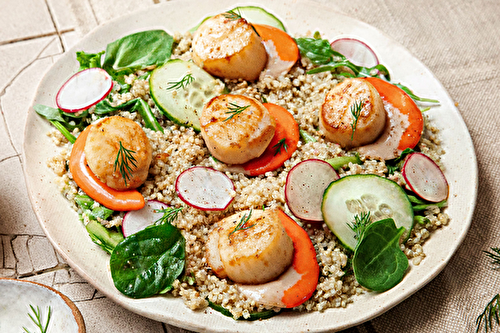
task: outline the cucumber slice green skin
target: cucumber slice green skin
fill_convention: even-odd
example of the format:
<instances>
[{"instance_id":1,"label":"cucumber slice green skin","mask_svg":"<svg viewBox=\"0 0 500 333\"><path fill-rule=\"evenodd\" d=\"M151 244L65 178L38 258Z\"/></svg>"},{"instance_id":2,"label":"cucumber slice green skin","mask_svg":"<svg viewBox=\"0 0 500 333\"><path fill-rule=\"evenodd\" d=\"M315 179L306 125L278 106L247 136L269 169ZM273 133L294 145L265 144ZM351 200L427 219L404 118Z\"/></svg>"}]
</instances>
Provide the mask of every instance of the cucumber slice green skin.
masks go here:
<instances>
[{"instance_id":1,"label":"cucumber slice green skin","mask_svg":"<svg viewBox=\"0 0 500 333\"><path fill-rule=\"evenodd\" d=\"M406 230L404 234L404 241L408 238L414 222L414 216L412 206L404 190L396 183L386 178L375 175L368 174L366 175L352 175L341 178L331 183L324 193L322 205L322 212L325 223L347 249L354 250L358 241L355 237L355 232L351 230L348 224L353 222L355 214L370 211L373 221L389 218L393 218L397 228L404 227Z\"/></svg>"},{"instance_id":2,"label":"cucumber slice green skin","mask_svg":"<svg viewBox=\"0 0 500 333\"><path fill-rule=\"evenodd\" d=\"M199 115L202 110L204 105L212 98L222 93L222 91L216 79L193 63L177 59L167 61L167 62L153 71L149 79L150 93L156 104L163 114L176 123L182 126L192 127L196 131L200 131ZM191 74L194 79L190 84L180 87L176 89L172 89L173 83L181 81L187 74Z\"/></svg>"},{"instance_id":3,"label":"cucumber slice green skin","mask_svg":"<svg viewBox=\"0 0 500 333\"><path fill-rule=\"evenodd\" d=\"M239 12L243 18L245 18L248 22L256 24L264 24L275 27L282 30L286 32L286 29L282 22L274 15L268 12L261 7L253 6L242 6L240 7L236 7L232 10L237 13ZM203 19L198 25L194 27L189 30L192 34L196 31L201 24L211 17L210 16Z\"/></svg>"}]
</instances>

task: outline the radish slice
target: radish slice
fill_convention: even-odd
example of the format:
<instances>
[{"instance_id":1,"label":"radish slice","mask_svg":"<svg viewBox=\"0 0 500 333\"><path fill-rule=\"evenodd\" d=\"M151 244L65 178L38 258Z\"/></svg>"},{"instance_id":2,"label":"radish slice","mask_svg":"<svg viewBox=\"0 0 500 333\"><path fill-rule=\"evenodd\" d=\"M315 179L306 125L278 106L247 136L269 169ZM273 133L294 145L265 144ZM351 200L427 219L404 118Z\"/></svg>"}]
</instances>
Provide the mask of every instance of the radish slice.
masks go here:
<instances>
[{"instance_id":1,"label":"radish slice","mask_svg":"<svg viewBox=\"0 0 500 333\"><path fill-rule=\"evenodd\" d=\"M407 184L413 192L423 199L432 202L439 202L445 200L448 196L449 189L447 181L443 173L437 164L431 159L424 154L415 152L407 156L404 164L402 168L402 174Z\"/></svg>"},{"instance_id":2,"label":"radish slice","mask_svg":"<svg viewBox=\"0 0 500 333\"><path fill-rule=\"evenodd\" d=\"M142 230L151 225L156 221L161 218L164 214L156 211L168 208L169 206L162 202L154 200L149 200L142 209L128 212L125 215L122 222L122 232L125 238Z\"/></svg>"},{"instance_id":3,"label":"radish slice","mask_svg":"<svg viewBox=\"0 0 500 333\"><path fill-rule=\"evenodd\" d=\"M324 191L332 181L337 180L339 177L334 168L328 163L322 160L316 159L310 159L301 162L294 166L288 173L285 188L285 196L286 202L291 212L297 217L304 220L313 221L323 221L321 208Z\"/></svg>"},{"instance_id":4,"label":"radish slice","mask_svg":"<svg viewBox=\"0 0 500 333\"><path fill-rule=\"evenodd\" d=\"M113 86L113 81L110 75L104 70L100 68L89 68L75 74L66 81L60 89L56 97L56 104L63 111L72 113L84 110L96 104L105 98L109 93Z\"/></svg>"},{"instance_id":5,"label":"radish slice","mask_svg":"<svg viewBox=\"0 0 500 333\"><path fill-rule=\"evenodd\" d=\"M330 44L332 49L340 53L349 59L353 63L356 65L370 68L379 64L378 58L372 49L368 45L361 41L357 39L351 38L339 38Z\"/></svg>"},{"instance_id":6,"label":"radish slice","mask_svg":"<svg viewBox=\"0 0 500 333\"><path fill-rule=\"evenodd\" d=\"M211 168L199 167L193 167L182 172L177 178L175 187L179 198L187 204L198 209L205 210L225 210L234 199L234 183L223 173Z\"/></svg>"}]
</instances>

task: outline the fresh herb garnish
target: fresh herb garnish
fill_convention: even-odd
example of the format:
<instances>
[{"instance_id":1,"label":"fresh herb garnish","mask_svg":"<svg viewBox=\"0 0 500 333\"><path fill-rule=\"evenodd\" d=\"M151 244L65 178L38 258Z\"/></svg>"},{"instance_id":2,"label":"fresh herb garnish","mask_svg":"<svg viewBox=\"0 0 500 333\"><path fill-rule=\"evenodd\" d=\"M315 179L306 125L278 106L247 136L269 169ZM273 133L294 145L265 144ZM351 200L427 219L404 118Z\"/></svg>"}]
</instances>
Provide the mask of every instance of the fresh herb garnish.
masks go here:
<instances>
[{"instance_id":1,"label":"fresh herb garnish","mask_svg":"<svg viewBox=\"0 0 500 333\"><path fill-rule=\"evenodd\" d=\"M40 333L46 333L49 325L52 313L52 310L50 306L48 308L48 312L46 322L44 326L43 322L42 313L39 307L37 305L36 310L33 305L30 305L30 307L34 315L33 317L31 313L28 313L28 315L35 325L40 329ZM29 333L31 332L25 327L23 327L24 331L24 332Z\"/></svg>"},{"instance_id":2,"label":"fresh herb garnish","mask_svg":"<svg viewBox=\"0 0 500 333\"><path fill-rule=\"evenodd\" d=\"M171 207L167 207L169 208L155 210L155 212L159 213L163 213L163 216L154 222L156 224L166 224L164 223L172 224L173 221L177 218L179 213L181 212L183 208L181 207L177 208Z\"/></svg>"},{"instance_id":3,"label":"fresh herb garnish","mask_svg":"<svg viewBox=\"0 0 500 333\"><path fill-rule=\"evenodd\" d=\"M234 233L241 230L246 230L254 226L256 224L249 225L251 226L246 226L246 224L250 219L252 213L252 209L251 208L248 214L244 214L237 226L235 228L228 236L229 237Z\"/></svg>"},{"instance_id":4,"label":"fresh herb garnish","mask_svg":"<svg viewBox=\"0 0 500 333\"><path fill-rule=\"evenodd\" d=\"M486 306L483 312L477 317L476 322L476 333L480 331L483 326L486 333L493 330L494 324L500 325L500 293L496 294ZM493 269L500 270L500 248L491 248L492 252L487 251L483 251L487 256L493 260L491 263L497 266Z\"/></svg>"},{"instance_id":5,"label":"fresh herb garnish","mask_svg":"<svg viewBox=\"0 0 500 333\"><path fill-rule=\"evenodd\" d=\"M351 127L352 128L351 141L353 140L354 133L356 129L359 118L364 105L364 101L360 100L350 106L349 110L350 110L352 116L352 120Z\"/></svg>"},{"instance_id":6,"label":"fresh herb garnish","mask_svg":"<svg viewBox=\"0 0 500 333\"><path fill-rule=\"evenodd\" d=\"M239 106L238 104L231 102L230 102L228 107L227 108L229 111L225 113L231 115L223 121L227 121L231 119L236 115L240 114L241 113L245 110L251 106L249 105L243 106Z\"/></svg>"},{"instance_id":7,"label":"fresh herb garnish","mask_svg":"<svg viewBox=\"0 0 500 333\"><path fill-rule=\"evenodd\" d=\"M496 294L492 299L487 305L482 313L480 314L476 320L476 333L480 331L483 326L486 333L493 329L494 323L500 326L500 313L499 315L500 307L500 294Z\"/></svg>"},{"instance_id":8,"label":"fresh herb garnish","mask_svg":"<svg viewBox=\"0 0 500 333\"><path fill-rule=\"evenodd\" d=\"M240 14L239 8L235 8L237 9L230 10L224 13L223 14L224 17L230 20L237 20L242 19L241 12Z\"/></svg>"},{"instance_id":9,"label":"fresh herb garnish","mask_svg":"<svg viewBox=\"0 0 500 333\"><path fill-rule=\"evenodd\" d=\"M195 79L191 73L189 73L185 75L181 80L172 82L168 82L169 87L167 87L167 91L171 90L184 89L195 80Z\"/></svg>"},{"instance_id":10,"label":"fresh herb garnish","mask_svg":"<svg viewBox=\"0 0 500 333\"><path fill-rule=\"evenodd\" d=\"M136 152L123 147L121 140L119 141L119 150L116 158L114 164L114 172L118 168L124 180L126 187L127 185L127 181L130 180L132 173L132 169L131 164L133 167L137 167L136 160L132 155Z\"/></svg>"},{"instance_id":11,"label":"fresh herb garnish","mask_svg":"<svg viewBox=\"0 0 500 333\"><path fill-rule=\"evenodd\" d=\"M352 223L348 223L348 226L357 234L353 237L359 241L361 237L365 231L367 227L372 221L371 220L370 213L369 211L367 212L363 212L358 215L357 213L354 217L354 221Z\"/></svg>"},{"instance_id":12,"label":"fresh herb garnish","mask_svg":"<svg viewBox=\"0 0 500 333\"><path fill-rule=\"evenodd\" d=\"M288 146L286 142L286 138L282 138L282 139L278 141L279 142L272 147L275 151L274 156L275 156L281 152L281 148L284 148L285 152L287 152Z\"/></svg>"}]
</instances>

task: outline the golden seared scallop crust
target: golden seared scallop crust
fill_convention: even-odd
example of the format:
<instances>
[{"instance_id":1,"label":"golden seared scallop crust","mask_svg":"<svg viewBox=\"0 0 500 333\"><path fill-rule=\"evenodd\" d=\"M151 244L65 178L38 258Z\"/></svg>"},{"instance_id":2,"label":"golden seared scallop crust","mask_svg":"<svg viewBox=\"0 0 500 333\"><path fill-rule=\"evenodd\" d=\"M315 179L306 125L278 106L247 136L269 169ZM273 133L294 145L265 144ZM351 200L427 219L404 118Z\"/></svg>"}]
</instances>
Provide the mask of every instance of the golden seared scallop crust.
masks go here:
<instances>
[{"instance_id":1,"label":"golden seared scallop crust","mask_svg":"<svg viewBox=\"0 0 500 333\"><path fill-rule=\"evenodd\" d=\"M241 164L259 156L264 152L274 135L275 131L275 123L268 110L258 101L252 98L240 95L220 95L210 100L203 109L200 117L201 133L210 152L213 156L224 163L233 164Z\"/></svg>"},{"instance_id":2,"label":"golden seared scallop crust","mask_svg":"<svg viewBox=\"0 0 500 333\"><path fill-rule=\"evenodd\" d=\"M117 116L113 116L104 119L92 125L86 141L84 151L87 163L94 174L104 183L110 187L119 190L123 190L137 188L146 180L152 158L152 148L148 138L140 125L129 119ZM126 175L128 175L126 182L118 166L114 167L120 148L120 142L123 147L133 152L131 153L134 159L135 167L130 160L128 164L131 168L131 172Z\"/></svg>"},{"instance_id":3,"label":"golden seared scallop crust","mask_svg":"<svg viewBox=\"0 0 500 333\"><path fill-rule=\"evenodd\" d=\"M267 209L265 210L251 210L243 211L228 217L219 222L219 227L213 230L212 233L217 233L220 261L214 261L207 257L210 266L215 266L214 273L222 274L235 282L245 284L260 284L274 280L284 272L292 263L294 247L293 242L286 232L280 221L277 209ZM239 230L234 230L243 219L244 222ZM223 271L221 272L219 263L222 263Z\"/></svg>"},{"instance_id":4,"label":"golden seared scallop crust","mask_svg":"<svg viewBox=\"0 0 500 333\"><path fill-rule=\"evenodd\" d=\"M236 79L241 78L249 81L253 81L257 79L267 63L267 54L264 46L261 42L261 38L255 31L251 25L243 18L236 19L228 13L224 13L215 16L207 20L198 28L193 37L192 50L192 57L195 63L211 74L217 76L230 79Z\"/></svg>"},{"instance_id":5,"label":"golden seared scallop crust","mask_svg":"<svg viewBox=\"0 0 500 333\"><path fill-rule=\"evenodd\" d=\"M339 144L343 147L348 148L357 147L371 143L377 139L384 129L386 122L386 114L381 97L373 86L367 81L360 79L346 79L328 92L319 114L319 118L320 128L328 140ZM350 108L362 101L363 106L356 124L356 128L352 137L352 126L354 119Z\"/></svg>"}]
</instances>

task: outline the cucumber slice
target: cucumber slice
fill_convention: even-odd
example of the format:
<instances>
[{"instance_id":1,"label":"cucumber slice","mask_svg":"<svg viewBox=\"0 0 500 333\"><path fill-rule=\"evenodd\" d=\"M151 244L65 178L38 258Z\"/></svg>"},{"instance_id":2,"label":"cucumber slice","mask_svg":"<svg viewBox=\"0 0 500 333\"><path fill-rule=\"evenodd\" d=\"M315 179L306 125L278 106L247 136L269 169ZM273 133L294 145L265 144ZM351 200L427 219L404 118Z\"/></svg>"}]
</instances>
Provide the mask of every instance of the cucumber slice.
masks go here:
<instances>
[{"instance_id":1,"label":"cucumber slice","mask_svg":"<svg viewBox=\"0 0 500 333\"><path fill-rule=\"evenodd\" d=\"M155 69L152 73L149 80L150 90L151 95L159 109L170 119L180 125L184 126L193 127L196 131L200 130L199 114L206 103L212 98L218 95L222 92L221 87L213 77L193 63L177 59L167 61L164 65ZM194 80L186 81L184 84L174 87L175 84L184 80L189 73Z\"/></svg>"},{"instance_id":2,"label":"cucumber slice","mask_svg":"<svg viewBox=\"0 0 500 333\"><path fill-rule=\"evenodd\" d=\"M322 212L324 220L327 225L345 247L354 251L358 241L355 237L355 232L351 230L348 224L353 222L356 214L369 211L374 221L389 218L394 219L397 228L403 226L406 230L403 236L405 240L408 238L414 222L412 206L404 190L396 183L388 179L375 175L350 175L339 179L331 183L324 193L322 205Z\"/></svg>"},{"instance_id":3,"label":"cucumber slice","mask_svg":"<svg viewBox=\"0 0 500 333\"><path fill-rule=\"evenodd\" d=\"M254 6L240 6L235 8L231 10L237 13L239 12L243 18L244 18L250 23L260 24L264 24L275 27L282 30L286 32L286 28L283 24L277 17L260 7ZM211 17L211 16L204 18L201 23L189 30L190 32L194 33L198 28L201 24Z\"/></svg>"}]
</instances>

